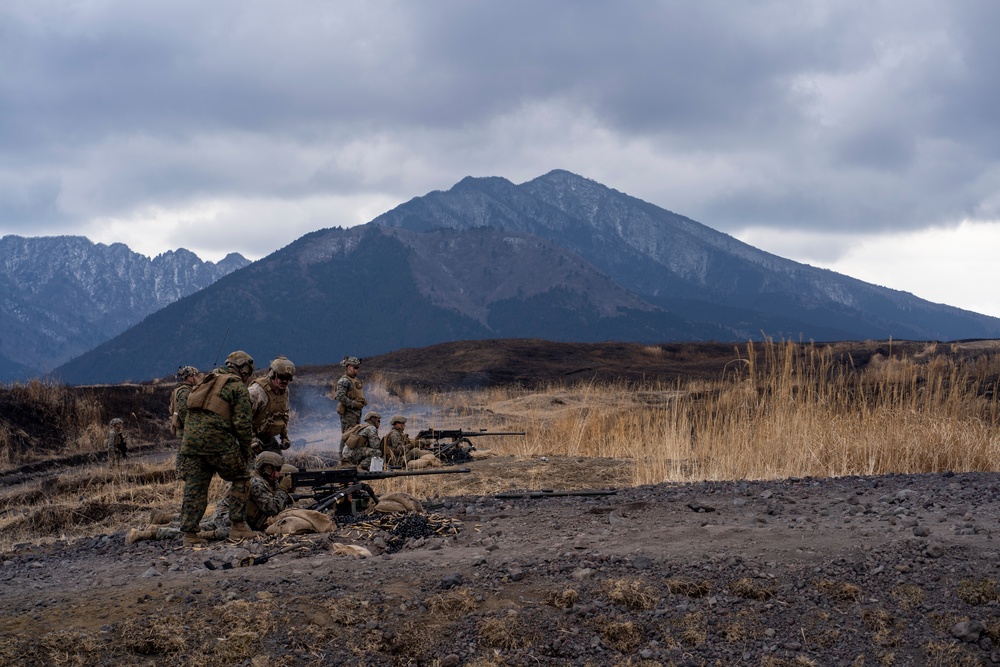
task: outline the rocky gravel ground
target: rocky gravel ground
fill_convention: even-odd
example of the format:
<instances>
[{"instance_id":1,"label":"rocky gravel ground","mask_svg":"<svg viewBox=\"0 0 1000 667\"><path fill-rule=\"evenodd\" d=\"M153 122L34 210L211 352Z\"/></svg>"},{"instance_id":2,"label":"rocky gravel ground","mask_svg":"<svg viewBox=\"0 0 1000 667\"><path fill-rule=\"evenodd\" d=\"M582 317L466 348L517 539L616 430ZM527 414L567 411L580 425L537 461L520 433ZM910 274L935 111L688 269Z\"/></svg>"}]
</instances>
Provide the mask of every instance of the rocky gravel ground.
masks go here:
<instances>
[{"instance_id":1,"label":"rocky gravel ground","mask_svg":"<svg viewBox=\"0 0 1000 667\"><path fill-rule=\"evenodd\" d=\"M988 665L1000 663L1000 591L997 587L1000 476L994 474L940 474L644 486L607 495L532 498L450 497L395 535L388 525L345 525L335 534L269 538L192 550L165 541L125 545L123 533L42 545L20 545L0 555L0 665L113 664L326 665L835 665ZM343 556L334 544L357 544L370 550L372 557ZM271 555L266 563L239 567L262 553Z\"/></svg>"}]
</instances>

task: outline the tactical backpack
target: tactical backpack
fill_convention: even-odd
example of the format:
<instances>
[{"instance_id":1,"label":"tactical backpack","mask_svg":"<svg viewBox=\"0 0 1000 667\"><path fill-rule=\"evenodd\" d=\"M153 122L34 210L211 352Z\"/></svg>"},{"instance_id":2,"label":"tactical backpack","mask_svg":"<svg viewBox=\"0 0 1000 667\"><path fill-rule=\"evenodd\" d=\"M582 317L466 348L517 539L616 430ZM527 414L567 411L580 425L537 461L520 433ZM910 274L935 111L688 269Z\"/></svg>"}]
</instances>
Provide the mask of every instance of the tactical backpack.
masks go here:
<instances>
[{"instance_id":1,"label":"tactical backpack","mask_svg":"<svg viewBox=\"0 0 1000 667\"><path fill-rule=\"evenodd\" d=\"M369 425L366 423L359 423L349 428L342 434L341 445L345 445L352 450L356 449L362 442L362 438L360 435L361 430Z\"/></svg>"}]
</instances>

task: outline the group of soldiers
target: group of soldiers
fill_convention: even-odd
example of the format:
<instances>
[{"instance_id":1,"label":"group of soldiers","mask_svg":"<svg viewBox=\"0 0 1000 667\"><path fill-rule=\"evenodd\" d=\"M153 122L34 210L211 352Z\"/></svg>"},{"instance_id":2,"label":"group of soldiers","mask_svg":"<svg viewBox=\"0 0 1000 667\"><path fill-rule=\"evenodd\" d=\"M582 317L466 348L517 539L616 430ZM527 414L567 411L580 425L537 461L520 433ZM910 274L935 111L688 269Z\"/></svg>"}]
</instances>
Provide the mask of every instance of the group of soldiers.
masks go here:
<instances>
[{"instance_id":1,"label":"group of soldiers","mask_svg":"<svg viewBox=\"0 0 1000 667\"><path fill-rule=\"evenodd\" d=\"M130 530L125 539L130 544L140 540L182 538L184 546L204 545L211 539L245 539L259 536L270 518L293 505L292 466L285 464L281 453L292 445L287 433L290 414L288 389L295 376L295 365L282 355L272 361L266 374L253 380L254 359L241 349L228 354L223 366L203 376L193 365L178 368L178 383L170 397L170 427L181 442L177 457L177 472L184 485L180 515L153 510L147 528ZM369 468L376 457L389 466L404 466L406 462L430 453L409 440L404 431L406 418L398 414L391 419L392 430L383 438L378 437L381 414L371 411L362 419L363 408L367 405L362 381L358 376L362 360L347 355L340 363L346 370L336 384L335 399L342 429L341 464ZM226 496L217 503L215 512L205 521L209 487L215 474L229 483ZM117 446L114 433L121 433L121 419L112 420L108 451Z\"/></svg>"},{"instance_id":2,"label":"group of soldiers","mask_svg":"<svg viewBox=\"0 0 1000 667\"><path fill-rule=\"evenodd\" d=\"M340 363L345 368L344 375L336 382L334 399L337 404L337 412L340 416L342 433L340 457L342 464L350 464L369 470L374 459L381 459L383 465L393 467L404 467L408 461L420 458L433 452L421 448L420 443L411 441L404 432L406 419L403 415L394 415L390 421L391 430L381 438L378 433L381 422L381 413L370 411L362 421L362 412L367 403L363 388L363 381L357 376L361 366L361 359L346 355Z\"/></svg>"},{"instance_id":3,"label":"group of soldiers","mask_svg":"<svg viewBox=\"0 0 1000 667\"><path fill-rule=\"evenodd\" d=\"M181 513L177 516L154 510L147 528L130 530L125 540L130 543L144 539L169 539L182 536L185 547L206 544L209 539L241 539L259 536L269 517L292 505L290 469L286 467L280 452L291 447L288 435L289 408L288 387L294 378L295 366L283 355L272 361L266 374L253 380L254 359L244 351L238 350L228 355L223 366L202 376L194 366L183 366L178 371L179 383L170 396L170 429L181 441L177 457L177 475L184 483ZM229 483L226 495L218 504L211 518L203 523L210 484L215 474Z\"/></svg>"}]
</instances>

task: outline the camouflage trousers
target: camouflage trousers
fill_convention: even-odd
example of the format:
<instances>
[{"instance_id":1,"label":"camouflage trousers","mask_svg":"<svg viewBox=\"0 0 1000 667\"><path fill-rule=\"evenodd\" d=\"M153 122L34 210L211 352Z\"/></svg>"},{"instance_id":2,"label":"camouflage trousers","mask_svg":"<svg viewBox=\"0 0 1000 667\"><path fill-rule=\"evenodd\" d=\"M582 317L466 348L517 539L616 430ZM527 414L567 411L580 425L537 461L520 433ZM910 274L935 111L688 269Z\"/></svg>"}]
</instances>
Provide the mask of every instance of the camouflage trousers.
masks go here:
<instances>
[{"instance_id":1,"label":"camouflage trousers","mask_svg":"<svg viewBox=\"0 0 1000 667\"><path fill-rule=\"evenodd\" d=\"M362 412L360 409L345 409L344 415L340 415L341 420L342 434L350 428L360 423Z\"/></svg>"},{"instance_id":2,"label":"camouflage trousers","mask_svg":"<svg viewBox=\"0 0 1000 667\"><path fill-rule=\"evenodd\" d=\"M381 453L379 450L367 447L359 447L352 450L346 446L342 448L341 457L341 464L347 463L362 467L366 470L369 469L372 457L381 457Z\"/></svg>"},{"instance_id":3,"label":"camouflage trousers","mask_svg":"<svg viewBox=\"0 0 1000 667\"><path fill-rule=\"evenodd\" d=\"M180 527L182 532L188 533L199 532L201 521L207 508L209 487L214 474L231 483L227 500L231 523L245 522L246 502L249 486L250 473L248 460L237 450L224 455L203 456L178 454L177 461L178 476L184 481L184 485Z\"/></svg>"},{"instance_id":4,"label":"camouflage trousers","mask_svg":"<svg viewBox=\"0 0 1000 667\"><path fill-rule=\"evenodd\" d=\"M223 540L228 538L231 527L228 508L224 502L220 502L212 516L200 522L199 533L203 535L208 532L213 532L214 536L210 539ZM155 540L173 540L184 534L180 527L181 515L175 515L168 526L156 526Z\"/></svg>"}]
</instances>

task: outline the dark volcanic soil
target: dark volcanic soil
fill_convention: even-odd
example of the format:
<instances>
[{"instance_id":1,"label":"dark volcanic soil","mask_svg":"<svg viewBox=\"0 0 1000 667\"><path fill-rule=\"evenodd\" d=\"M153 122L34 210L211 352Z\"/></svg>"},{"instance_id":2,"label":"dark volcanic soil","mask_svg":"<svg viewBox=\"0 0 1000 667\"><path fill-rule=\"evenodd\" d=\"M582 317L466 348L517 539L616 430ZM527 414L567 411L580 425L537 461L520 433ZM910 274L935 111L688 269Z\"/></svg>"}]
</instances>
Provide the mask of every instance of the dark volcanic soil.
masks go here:
<instances>
[{"instance_id":1,"label":"dark volcanic soil","mask_svg":"<svg viewBox=\"0 0 1000 667\"><path fill-rule=\"evenodd\" d=\"M40 547L23 546L0 556L0 664L717 665L971 665L1000 663L996 533L1000 516L1000 477L988 473L762 482L727 482L621 488L614 495L501 500L492 496L446 497L431 513L437 526L456 521L457 534L407 538L400 551L388 553L395 537L384 531L277 538L193 550L160 541L126 545L122 533ZM262 565L222 569L222 564L289 545L295 547ZM494 475L524 462L500 458L471 463L476 475ZM362 559L333 554L332 542L363 545L375 555ZM563 466L580 468L579 459L529 463L549 466L556 480ZM597 488L615 477L604 465Z\"/></svg>"}]
</instances>

